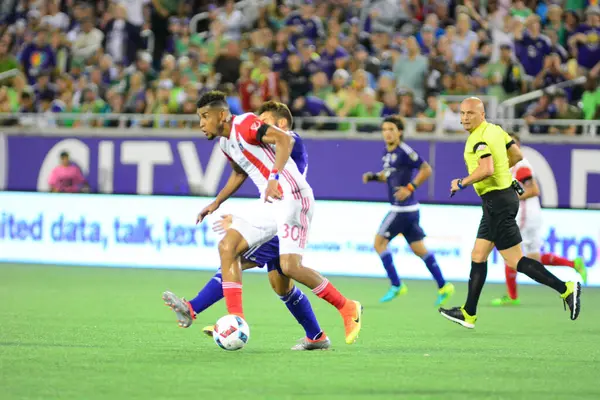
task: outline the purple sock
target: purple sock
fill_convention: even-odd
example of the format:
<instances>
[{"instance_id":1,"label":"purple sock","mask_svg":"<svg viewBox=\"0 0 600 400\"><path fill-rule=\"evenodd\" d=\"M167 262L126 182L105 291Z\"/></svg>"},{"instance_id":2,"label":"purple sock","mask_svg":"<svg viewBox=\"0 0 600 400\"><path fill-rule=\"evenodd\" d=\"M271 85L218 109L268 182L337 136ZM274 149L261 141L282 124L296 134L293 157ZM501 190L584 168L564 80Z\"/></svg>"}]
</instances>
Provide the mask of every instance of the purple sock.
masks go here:
<instances>
[{"instance_id":1,"label":"purple sock","mask_svg":"<svg viewBox=\"0 0 600 400\"><path fill-rule=\"evenodd\" d=\"M394 265L392 256L390 252L386 250L379 255L392 285L392 286L400 287L401 282Z\"/></svg>"},{"instance_id":2,"label":"purple sock","mask_svg":"<svg viewBox=\"0 0 600 400\"><path fill-rule=\"evenodd\" d=\"M200 313L220 300L224 297L222 287L222 279L221 270L219 269L215 275L208 281L204 287L198 294L194 299L190 300L190 305L191 303L193 309L196 313Z\"/></svg>"},{"instance_id":3,"label":"purple sock","mask_svg":"<svg viewBox=\"0 0 600 400\"><path fill-rule=\"evenodd\" d=\"M280 298L286 305L289 310L298 322L304 329L308 338L312 340L317 340L320 336L322 332L313 310L310 302L306 296L301 290L294 286L292 290L286 295Z\"/></svg>"},{"instance_id":4,"label":"purple sock","mask_svg":"<svg viewBox=\"0 0 600 400\"><path fill-rule=\"evenodd\" d=\"M428 269L436 281L439 288L442 288L446 283L441 271L438 265L434 255L432 253L428 253L423 259Z\"/></svg>"}]
</instances>

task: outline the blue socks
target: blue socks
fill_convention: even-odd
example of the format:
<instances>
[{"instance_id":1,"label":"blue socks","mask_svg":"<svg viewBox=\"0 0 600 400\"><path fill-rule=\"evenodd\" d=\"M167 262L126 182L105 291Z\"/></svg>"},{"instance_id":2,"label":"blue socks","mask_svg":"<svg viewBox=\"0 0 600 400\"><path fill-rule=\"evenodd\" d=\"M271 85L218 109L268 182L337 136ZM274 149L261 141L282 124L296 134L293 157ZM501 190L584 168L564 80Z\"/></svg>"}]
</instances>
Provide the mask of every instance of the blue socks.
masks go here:
<instances>
[{"instance_id":1,"label":"blue socks","mask_svg":"<svg viewBox=\"0 0 600 400\"><path fill-rule=\"evenodd\" d=\"M216 274L212 277L194 299L190 300L193 310L198 314L211 306L220 300L224 297L222 286L222 280L221 269L219 269Z\"/></svg>"},{"instance_id":2,"label":"blue socks","mask_svg":"<svg viewBox=\"0 0 600 400\"><path fill-rule=\"evenodd\" d=\"M441 288L446 284L445 280L435 258L435 256L431 253L429 253L422 258L431 274L437 283L438 287Z\"/></svg>"},{"instance_id":3,"label":"blue socks","mask_svg":"<svg viewBox=\"0 0 600 400\"><path fill-rule=\"evenodd\" d=\"M382 263L391 282L391 285L394 286L399 287L401 283L395 267L394 265L392 256L390 252L386 250L379 255L381 259Z\"/></svg>"},{"instance_id":4,"label":"blue socks","mask_svg":"<svg viewBox=\"0 0 600 400\"><path fill-rule=\"evenodd\" d=\"M294 286L292 290L286 295L279 298L286 304L288 309L298 322L304 329L308 338L315 341L321 337L322 331L315 316L310 302L306 296L301 290Z\"/></svg>"}]
</instances>

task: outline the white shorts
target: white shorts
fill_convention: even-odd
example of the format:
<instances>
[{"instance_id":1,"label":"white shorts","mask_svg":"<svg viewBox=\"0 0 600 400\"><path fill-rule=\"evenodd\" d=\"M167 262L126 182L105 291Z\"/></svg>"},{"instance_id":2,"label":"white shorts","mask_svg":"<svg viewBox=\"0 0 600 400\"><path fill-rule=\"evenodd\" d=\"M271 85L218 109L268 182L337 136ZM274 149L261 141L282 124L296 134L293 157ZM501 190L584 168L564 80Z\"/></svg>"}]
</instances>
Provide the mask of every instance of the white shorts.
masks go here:
<instances>
[{"instance_id":1,"label":"white shorts","mask_svg":"<svg viewBox=\"0 0 600 400\"><path fill-rule=\"evenodd\" d=\"M266 204L262 199L257 201L254 206L248 208L243 216L236 215L233 219L231 228L239 232L251 248L265 243L277 235L279 239L279 254L297 254L302 255L307 244L308 235L314 211L314 196L312 190L306 190L301 192L297 199L292 197Z\"/></svg>"},{"instance_id":2,"label":"white shorts","mask_svg":"<svg viewBox=\"0 0 600 400\"><path fill-rule=\"evenodd\" d=\"M518 222L522 238L522 246L524 254L527 255L533 253L540 253L543 242L542 244L542 224L541 217L528 218L524 220L520 220L520 215L517 215L517 222Z\"/></svg>"}]
</instances>

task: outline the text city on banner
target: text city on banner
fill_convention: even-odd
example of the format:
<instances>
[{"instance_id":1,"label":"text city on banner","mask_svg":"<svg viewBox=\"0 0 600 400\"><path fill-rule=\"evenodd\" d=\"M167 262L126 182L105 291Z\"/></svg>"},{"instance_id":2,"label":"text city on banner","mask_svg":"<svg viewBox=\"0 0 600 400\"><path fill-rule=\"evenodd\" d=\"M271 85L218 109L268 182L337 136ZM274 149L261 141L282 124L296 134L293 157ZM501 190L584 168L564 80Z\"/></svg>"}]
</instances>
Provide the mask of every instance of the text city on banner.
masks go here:
<instances>
[{"instance_id":1,"label":"text city on banner","mask_svg":"<svg viewBox=\"0 0 600 400\"><path fill-rule=\"evenodd\" d=\"M230 168L217 143L200 138L188 139L155 138L151 139L125 138L65 138L0 135L0 190L48 191L48 176L57 163L61 151L68 151L73 159L81 168L91 184L92 190L104 193L182 195L188 194L214 196L225 183L230 172ZM318 199L386 201L386 189L376 184L364 185L360 178L365 171L379 171L382 167L383 145L381 141L322 139L307 138L305 141L309 156L308 177ZM523 148L524 154L533 165L541 188L544 206L582 208L600 205L600 145L572 144L533 144ZM434 167L434 175L417 193L420 200L433 203L480 204L472 188L449 199L448 194L451 179L466 176L463 158L464 142L433 142L408 140L409 145ZM240 196L253 197L257 195L255 187L248 181L240 190Z\"/></svg>"}]
</instances>

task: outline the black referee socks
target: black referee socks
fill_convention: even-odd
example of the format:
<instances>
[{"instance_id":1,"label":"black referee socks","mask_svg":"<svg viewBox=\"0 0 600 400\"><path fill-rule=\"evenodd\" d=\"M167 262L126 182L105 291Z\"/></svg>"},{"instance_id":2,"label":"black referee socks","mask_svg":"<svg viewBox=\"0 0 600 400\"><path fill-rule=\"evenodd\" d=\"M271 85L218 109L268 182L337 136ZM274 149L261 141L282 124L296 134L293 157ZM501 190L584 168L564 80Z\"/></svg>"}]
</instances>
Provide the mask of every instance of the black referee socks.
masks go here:
<instances>
[{"instance_id":1,"label":"black referee socks","mask_svg":"<svg viewBox=\"0 0 600 400\"><path fill-rule=\"evenodd\" d=\"M533 259L524 256L519 261L517 265L517 271L523 273L532 279L539 283L551 287L562 295L567 289L565 283L559 279L548 270L539 262Z\"/></svg>"},{"instance_id":2,"label":"black referee socks","mask_svg":"<svg viewBox=\"0 0 600 400\"><path fill-rule=\"evenodd\" d=\"M472 264L468 286L468 293L466 302L464 306L464 309L469 315L474 316L476 315L477 306L487 275L487 262L477 263L472 261Z\"/></svg>"}]
</instances>

